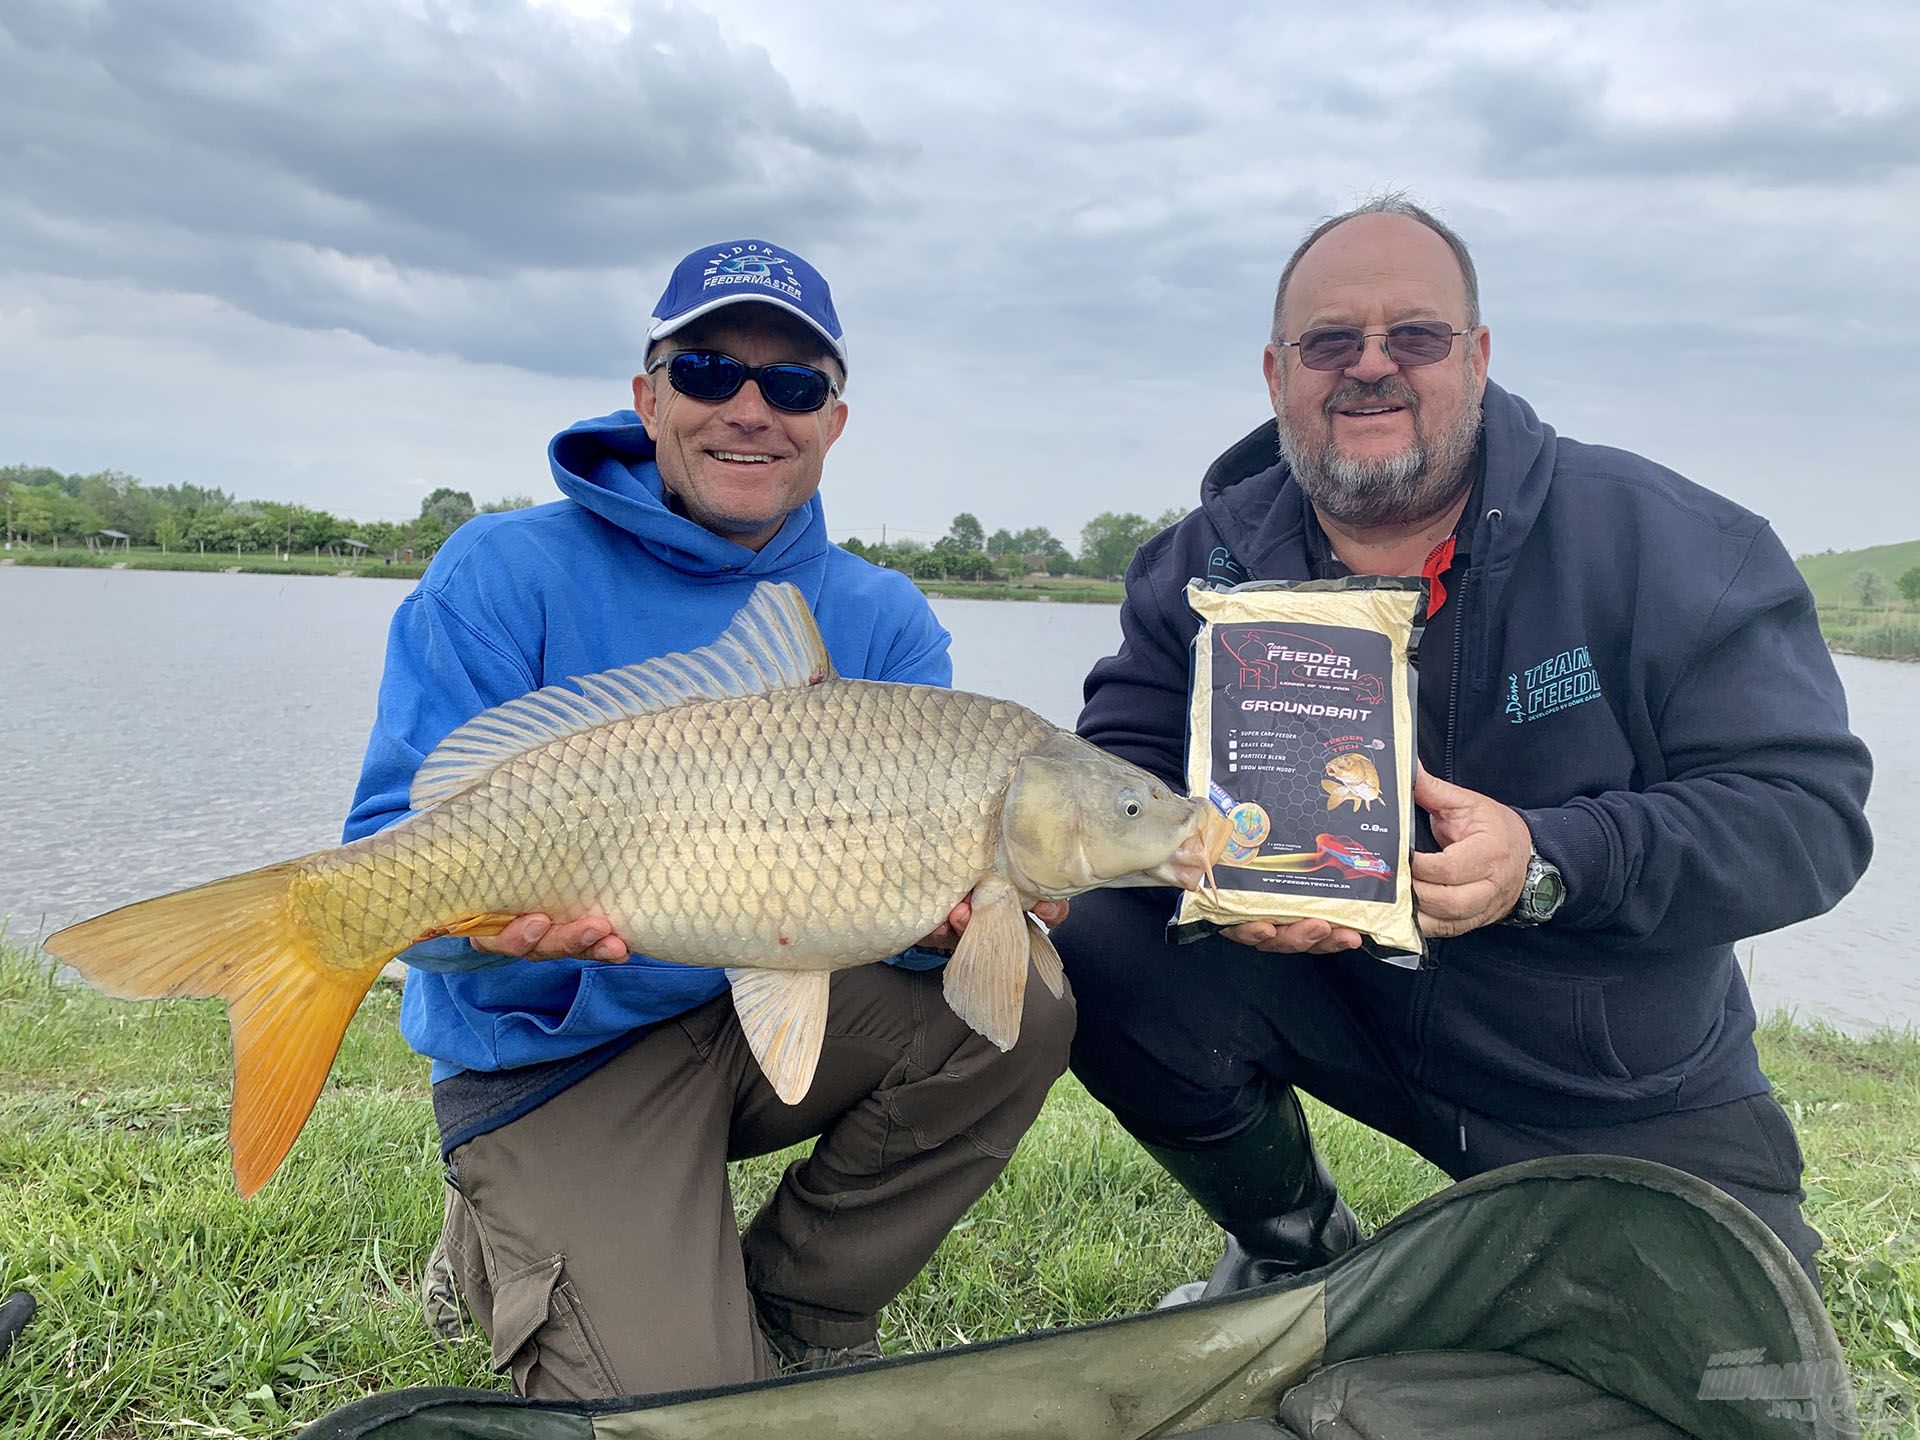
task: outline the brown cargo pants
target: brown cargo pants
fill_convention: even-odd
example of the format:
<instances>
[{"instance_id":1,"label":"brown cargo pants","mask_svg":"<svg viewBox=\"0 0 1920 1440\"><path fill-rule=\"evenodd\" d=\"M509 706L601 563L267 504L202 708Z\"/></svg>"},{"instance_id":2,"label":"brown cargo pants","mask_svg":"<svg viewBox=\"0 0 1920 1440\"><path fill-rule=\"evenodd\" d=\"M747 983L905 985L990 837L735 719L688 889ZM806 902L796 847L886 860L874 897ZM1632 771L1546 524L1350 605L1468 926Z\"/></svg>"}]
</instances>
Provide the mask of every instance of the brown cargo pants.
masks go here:
<instances>
[{"instance_id":1,"label":"brown cargo pants","mask_svg":"<svg viewBox=\"0 0 1920 1440\"><path fill-rule=\"evenodd\" d=\"M939 974L871 964L833 977L824 1050L810 1091L797 1107L775 1097L747 1048L727 995L658 1027L614 1060L520 1119L459 1146L448 1159L449 1195L443 1242L461 1292L518 1394L538 1398L600 1398L734 1382L777 1373L754 1312L806 1344L849 1348L874 1340L877 1312L907 1285L957 1221L999 1175L1067 1062L1075 1007L1030 983L1018 1043L1003 1055L945 1005ZM818 1144L791 1165L743 1238L737 1231L726 1163L772 1152L817 1135Z\"/></svg>"}]
</instances>

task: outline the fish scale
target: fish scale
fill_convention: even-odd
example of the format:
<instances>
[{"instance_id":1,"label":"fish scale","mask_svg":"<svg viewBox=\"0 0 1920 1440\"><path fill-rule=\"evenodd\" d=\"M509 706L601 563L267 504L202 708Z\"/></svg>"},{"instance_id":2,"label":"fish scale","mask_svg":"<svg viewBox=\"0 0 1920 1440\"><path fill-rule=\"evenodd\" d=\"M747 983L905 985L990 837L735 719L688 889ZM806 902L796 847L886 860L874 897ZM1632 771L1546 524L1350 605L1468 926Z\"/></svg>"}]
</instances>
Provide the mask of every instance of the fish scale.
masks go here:
<instances>
[{"instance_id":1,"label":"fish scale","mask_svg":"<svg viewBox=\"0 0 1920 1440\"><path fill-rule=\"evenodd\" d=\"M340 955L394 947L476 911L605 914L636 954L666 953L682 963L804 969L857 965L897 952L934 928L992 862L999 796L1016 761L1056 729L1024 707L963 692L838 680L763 696L708 702L624 720L551 743L502 766L483 784L427 813L419 828L383 833L313 860L308 920ZM904 771L889 761L894 748L918 738L926 763ZM820 814L820 797L831 795L838 814ZM388 889L395 872L408 883Z\"/></svg>"},{"instance_id":2,"label":"fish scale","mask_svg":"<svg viewBox=\"0 0 1920 1440\"><path fill-rule=\"evenodd\" d=\"M227 1000L234 1044L233 1159L239 1189L251 1194L277 1167L313 1105L349 1020L383 964L424 937L497 935L521 914L544 913L559 923L603 915L637 955L725 969L742 1033L777 1096L792 1105L808 1092L824 1040L828 971L886 959L937 930L964 897L972 912L941 980L953 1011L1002 1050L1017 1042L1028 970L1062 995L1060 959L1026 912L1041 897L1065 897L1103 883L1199 885L1227 833L1215 812L1012 703L946 689L838 679L799 591L765 583L714 645L547 688L486 711L444 739L415 776L411 814L373 837L113 911L49 936L46 947L108 993L137 997L217 995ZM513 960L473 953L474 968Z\"/></svg>"}]
</instances>

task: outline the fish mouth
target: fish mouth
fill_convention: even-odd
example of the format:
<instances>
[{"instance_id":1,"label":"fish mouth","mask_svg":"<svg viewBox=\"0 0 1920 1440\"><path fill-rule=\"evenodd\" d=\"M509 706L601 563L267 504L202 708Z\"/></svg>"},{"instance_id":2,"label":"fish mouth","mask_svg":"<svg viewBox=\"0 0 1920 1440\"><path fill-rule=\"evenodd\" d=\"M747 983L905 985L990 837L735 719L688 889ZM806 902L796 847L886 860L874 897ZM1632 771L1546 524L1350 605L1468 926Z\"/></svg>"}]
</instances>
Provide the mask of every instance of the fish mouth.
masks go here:
<instances>
[{"instance_id":1,"label":"fish mouth","mask_svg":"<svg viewBox=\"0 0 1920 1440\"><path fill-rule=\"evenodd\" d=\"M1233 827L1227 819L1209 805L1197 816L1194 827L1176 848L1167 861L1150 873L1153 879L1161 883L1172 884L1184 890L1218 889L1213 873L1214 864L1224 852L1232 836Z\"/></svg>"}]
</instances>

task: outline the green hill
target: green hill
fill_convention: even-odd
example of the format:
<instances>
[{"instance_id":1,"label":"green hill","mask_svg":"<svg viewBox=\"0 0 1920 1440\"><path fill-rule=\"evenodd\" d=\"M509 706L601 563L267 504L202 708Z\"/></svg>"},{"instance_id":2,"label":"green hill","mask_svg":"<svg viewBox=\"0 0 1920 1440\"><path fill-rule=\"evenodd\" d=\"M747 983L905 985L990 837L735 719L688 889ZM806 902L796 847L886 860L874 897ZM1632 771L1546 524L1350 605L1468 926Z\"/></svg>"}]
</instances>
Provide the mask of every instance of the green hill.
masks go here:
<instances>
[{"instance_id":1,"label":"green hill","mask_svg":"<svg viewBox=\"0 0 1920 1440\"><path fill-rule=\"evenodd\" d=\"M1920 540L1911 540L1850 551L1832 552L1797 557L1797 563L1820 607L1857 606L1860 598L1855 578L1863 571L1871 571L1884 579L1889 599L1898 597L1897 581L1902 574L1920 564Z\"/></svg>"}]
</instances>

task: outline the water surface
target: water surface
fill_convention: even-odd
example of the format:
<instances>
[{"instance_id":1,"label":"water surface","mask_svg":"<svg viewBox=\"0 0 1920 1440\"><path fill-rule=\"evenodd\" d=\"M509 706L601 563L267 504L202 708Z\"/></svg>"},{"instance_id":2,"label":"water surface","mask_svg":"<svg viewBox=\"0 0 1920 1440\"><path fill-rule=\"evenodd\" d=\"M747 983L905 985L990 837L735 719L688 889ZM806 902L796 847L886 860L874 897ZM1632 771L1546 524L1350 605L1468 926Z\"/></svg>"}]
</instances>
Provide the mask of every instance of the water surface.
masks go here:
<instances>
[{"instance_id":1,"label":"water surface","mask_svg":"<svg viewBox=\"0 0 1920 1440\"><path fill-rule=\"evenodd\" d=\"M148 896L336 843L371 723L388 619L409 587L393 580L45 569L0 565L0 675L6 678L7 713L0 734L0 919L13 939L31 940L73 920ZM1878 857L1861 885L1833 913L1740 945L1761 1010L1785 1007L1859 1031L1883 1024L1920 1026L1920 926L1908 901L1920 879L1920 760L1904 739L1920 706L1920 667L1839 657L1856 729L1875 751L1877 774L1870 808ZM1017 700L1066 726L1074 722L1086 668L1119 644L1116 607L941 599L933 605L954 636L956 685Z\"/></svg>"}]
</instances>

